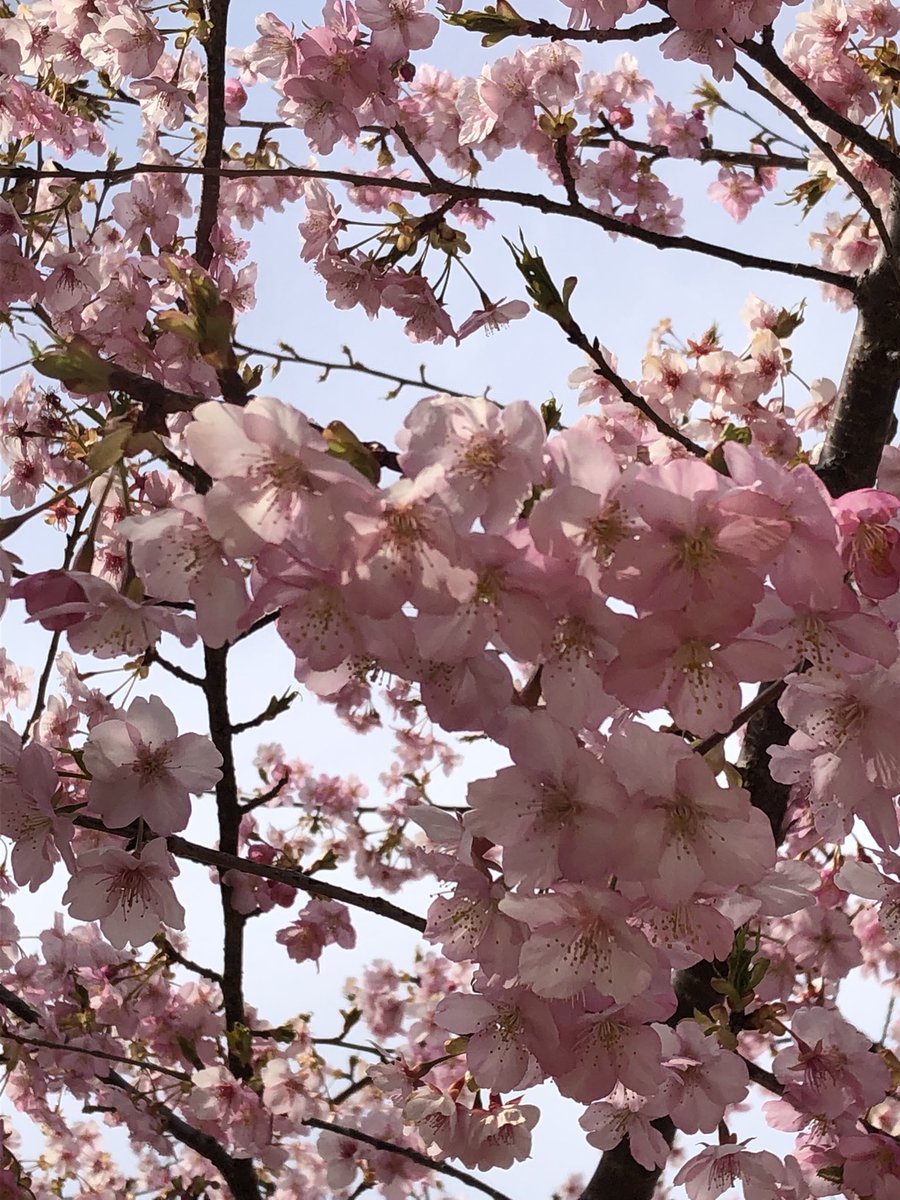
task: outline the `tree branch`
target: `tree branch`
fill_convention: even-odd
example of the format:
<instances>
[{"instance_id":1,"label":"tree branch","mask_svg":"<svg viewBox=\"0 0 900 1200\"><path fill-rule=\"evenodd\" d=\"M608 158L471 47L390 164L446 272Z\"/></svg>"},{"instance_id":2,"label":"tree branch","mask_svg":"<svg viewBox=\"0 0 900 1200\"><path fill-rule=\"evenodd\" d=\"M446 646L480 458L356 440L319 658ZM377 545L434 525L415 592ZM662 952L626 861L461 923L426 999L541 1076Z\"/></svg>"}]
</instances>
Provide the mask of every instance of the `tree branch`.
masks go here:
<instances>
[{"instance_id":1,"label":"tree branch","mask_svg":"<svg viewBox=\"0 0 900 1200\"><path fill-rule=\"evenodd\" d=\"M279 343L282 353L251 347L239 342L235 342L235 349L242 353L267 358L280 364L302 365L320 368L323 373L319 381L324 381L332 371L347 371L356 372L394 383L397 387L391 394L392 399L403 387L415 388L457 397L470 396L471 392L462 392L433 383L424 374L424 365L419 379L399 375L395 373L372 368L353 358L348 347L342 349L348 357L349 362L326 361L300 355L284 342Z\"/></svg>"},{"instance_id":2,"label":"tree branch","mask_svg":"<svg viewBox=\"0 0 900 1200\"><path fill-rule=\"evenodd\" d=\"M237 857L241 809L238 793L232 743L232 728L229 714L227 690L227 647L216 649L204 647L207 707L211 739L222 757L222 776L216 787L216 797L220 847L223 854ZM224 930L222 986L226 1025L229 1032L246 1023L243 993L244 917L232 904L232 887L220 875L220 888ZM228 1065L230 1072L241 1080L247 1077L247 1066L229 1048Z\"/></svg>"},{"instance_id":3,"label":"tree branch","mask_svg":"<svg viewBox=\"0 0 900 1200\"><path fill-rule=\"evenodd\" d=\"M878 231L883 247L893 263L894 259L893 245L879 208L870 195L826 139L820 137L801 114L793 109L757 80L739 64L735 64L736 71L750 91L763 97L805 133L832 165L845 185L856 197Z\"/></svg>"},{"instance_id":4,"label":"tree branch","mask_svg":"<svg viewBox=\"0 0 900 1200\"><path fill-rule=\"evenodd\" d=\"M439 195L455 200L471 200L512 204L550 215L567 216L599 227L604 230L657 248L693 252L739 266L804 278L850 291L855 291L855 280L850 276L811 265L786 262L703 241L694 237L664 234L614 218L583 205L576 207L541 194L499 188L464 185L440 178L434 183L391 176L381 177L351 172L298 167L280 168L247 168L228 170L158 164L136 164L107 172L83 171L67 168L52 172L38 171L28 168L0 166L0 178L61 180L71 178L81 182L108 180L114 183L125 182L139 175L169 174L192 175L221 174L228 178L311 178L346 184L350 186L379 187L428 197Z\"/></svg>"},{"instance_id":5,"label":"tree branch","mask_svg":"<svg viewBox=\"0 0 900 1200\"><path fill-rule=\"evenodd\" d=\"M169 1076L185 1082L190 1082L190 1077L188 1073L152 1062L140 1060L95 1048L18 1035L7 1028L0 1026L0 1041L8 1040L20 1045L62 1051L66 1053L84 1054L101 1060L115 1062Z\"/></svg>"},{"instance_id":6,"label":"tree branch","mask_svg":"<svg viewBox=\"0 0 900 1200\"><path fill-rule=\"evenodd\" d=\"M211 27L205 45L207 64L207 124L203 163L207 171L203 178L196 234L195 259L205 269L209 269L214 253L212 238L218 222L221 177L219 171L223 156L223 147L226 128L225 83L229 0L208 0L208 14Z\"/></svg>"},{"instance_id":7,"label":"tree branch","mask_svg":"<svg viewBox=\"0 0 900 1200\"><path fill-rule=\"evenodd\" d=\"M857 321L825 442L816 470L834 497L848 491L873 486L885 444L890 438L894 407L900 382L900 286L887 250L883 246L874 264L861 278L857 292ZM900 245L900 182L894 182L887 212L889 242Z\"/></svg>"},{"instance_id":8,"label":"tree branch","mask_svg":"<svg viewBox=\"0 0 900 1200\"><path fill-rule=\"evenodd\" d=\"M823 100L779 57L769 39L761 43L749 40L739 44L737 48L752 60L769 71L770 75L797 99L812 119L832 130L867 154L873 161L887 171L896 179L900 179L900 156L884 142L866 130L862 125L851 121L834 110Z\"/></svg>"},{"instance_id":9,"label":"tree branch","mask_svg":"<svg viewBox=\"0 0 900 1200\"><path fill-rule=\"evenodd\" d=\"M248 1160L236 1159L226 1152L215 1138L200 1131L178 1116L166 1105L138 1089L115 1071L110 1071L106 1076L98 1076L99 1082L126 1092L132 1099L144 1106L159 1120L162 1130L209 1162L226 1180L236 1200L240 1200L248 1194L243 1184ZM4 986L0 984L0 1004L28 1024L40 1026L43 1018L39 1011Z\"/></svg>"},{"instance_id":10,"label":"tree branch","mask_svg":"<svg viewBox=\"0 0 900 1200\"><path fill-rule=\"evenodd\" d=\"M403 1146L342 1125L331 1123L314 1118L308 1118L301 1122L306 1126L334 1133L363 1143L379 1150L403 1156L416 1163L458 1180L496 1200L511 1200L508 1196L467 1172L454 1167L440 1160L432 1158L410 1147Z\"/></svg>"},{"instance_id":11,"label":"tree branch","mask_svg":"<svg viewBox=\"0 0 900 1200\"><path fill-rule=\"evenodd\" d=\"M424 932L427 923L424 919L386 900L361 893L319 879L299 869L259 863L222 850L205 847L176 835L168 835L166 840L169 851L177 857L222 871L233 870L246 874L285 883L308 894L338 901L396 922L419 933ZM84 828L128 839L136 833L137 826L120 829L109 829L96 818L79 815L74 817L74 823Z\"/></svg>"}]
</instances>

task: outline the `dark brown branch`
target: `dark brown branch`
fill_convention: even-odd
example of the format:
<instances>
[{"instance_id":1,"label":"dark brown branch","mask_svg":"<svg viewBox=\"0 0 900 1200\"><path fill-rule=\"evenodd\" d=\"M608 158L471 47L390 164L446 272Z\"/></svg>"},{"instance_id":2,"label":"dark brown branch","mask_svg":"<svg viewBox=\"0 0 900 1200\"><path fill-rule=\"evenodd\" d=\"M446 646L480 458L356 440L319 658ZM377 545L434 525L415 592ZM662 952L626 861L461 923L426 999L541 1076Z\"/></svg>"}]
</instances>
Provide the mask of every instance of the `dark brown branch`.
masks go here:
<instances>
[{"instance_id":1,"label":"dark brown branch","mask_svg":"<svg viewBox=\"0 0 900 1200\"><path fill-rule=\"evenodd\" d=\"M571 205L576 206L580 204L577 188L573 174L571 162L569 158L567 140L564 136L555 139L554 150L555 157L562 178L565 191Z\"/></svg>"},{"instance_id":2,"label":"dark brown branch","mask_svg":"<svg viewBox=\"0 0 900 1200\"><path fill-rule=\"evenodd\" d=\"M819 136L802 114L793 109L757 80L739 64L735 64L736 71L750 91L763 97L805 133L832 165L845 185L856 197L878 231L882 244L893 262L894 256L891 239L878 206L848 166L827 140Z\"/></svg>"},{"instance_id":3,"label":"dark brown branch","mask_svg":"<svg viewBox=\"0 0 900 1200\"><path fill-rule=\"evenodd\" d=\"M420 1165L424 1166L455 1179L489 1196L494 1200L511 1200L508 1196L467 1172L454 1167L440 1160L432 1158L410 1147L403 1146L342 1125L331 1123L314 1118L308 1118L301 1123L308 1127L315 1128L337 1134L371 1146L376 1149L402 1156Z\"/></svg>"},{"instance_id":4,"label":"dark brown branch","mask_svg":"<svg viewBox=\"0 0 900 1200\"><path fill-rule=\"evenodd\" d=\"M229 0L209 0L208 14L211 27L205 45L207 64L207 125L203 164L208 171L203 180L196 234L195 259L205 269L209 268L214 254L212 239L218 220L221 180L219 169L222 162L224 140L226 128L225 83Z\"/></svg>"},{"instance_id":5,"label":"dark brown branch","mask_svg":"<svg viewBox=\"0 0 900 1200\"><path fill-rule=\"evenodd\" d=\"M147 667L156 663L173 676L181 681L196 687L204 688L204 679L188 671L160 655L155 647L149 647L144 656L144 663Z\"/></svg>"},{"instance_id":6,"label":"dark brown branch","mask_svg":"<svg viewBox=\"0 0 900 1200\"><path fill-rule=\"evenodd\" d=\"M771 152L735 151L711 147L702 149L697 154L688 156L688 161L750 167L754 170L770 168L807 172L808 168L808 158ZM662 145L656 145L623 136L611 127L608 135L581 139L580 146L595 149L603 149L614 143L620 143L640 154L655 160L665 160L673 157L669 148Z\"/></svg>"},{"instance_id":7,"label":"dark brown branch","mask_svg":"<svg viewBox=\"0 0 900 1200\"><path fill-rule=\"evenodd\" d=\"M191 1077L188 1073L153 1062L141 1060L95 1048L53 1041L35 1037L19 1035L5 1027L0 1027L0 1042L8 1040L20 1045L62 1051L66 1053L84 1054L97 1059L128 1065L143 1070L147 1070L172 1077L189 1083Z\"/></svg>"},{"instance_id":8,"label":"dark brown branch","mask_svg":"<svg viewBox=\"0 0 900 1200\"><path fill-rule=\"evenodd\" d=\"M386 900L356 892L321 880L296 868L287 868L259 863L217 850L212 850L173 835L167 838L168 847L175 856L223 870L234 870L288 884L311 895L335 900L389 919L420 933L424 932L426 922L420 917Z\"/></svg>"},{"instance_id":9,"label":"dark brown branch","mask_svg":"<svg viewBox=\"0 0 900 1200\"><path fill-rule=\"evenodd\" d=\"M175 835L169 835L166 839L169 851L177 857L223 871L231 870L287 884L308 894L338 901L396 922L419 933L425 932L426 920L386 900L361 893L319 879L299 869L259 863L219 849L211 849ZM120 829L108 829L100 820L80 814L74 818L74 823L84 828L128 839L137 832L137 826Z\"/></svg>"},{"instance_id":10,"label":"dark brown branch","mask_svg":"<svg viewBox=\"0 0 900 1200\"><path fill-rule=\"evenodd\" d=\"M873 486L885 444L890 439L894 409L900 380L900 284L887 251L882 247L876 262L861 278L857 292L857 321L817 471L834 497L849 491ZM886 217L890 240L896 245L900 244L900 183L894 182Z\"/></svg>"},{"instance_id":11,"label":"dark brown branch","mask_svg":"<svg viewBox=\"0 0 900 1200\"><path fill-rule=\"evenodd\" d=\"M652 1200L661 1174L660 1170L649 1171L636 1162L631 1153L627 1136L616 1147L604 1153L592 1177L580 1195L579 1200ZM674 1124L667 1116L652 1122L671 1147L676 1132Z\"/></svg>"},{"instance_id":12,"label":"dark brown branch","mask_svg":"<svg viewBox=\"0 0 900 1200\"><path fill-rule=\"evenodd\" d=\"M535 38L543 38L553 41L581 41L597 43L620 41L636 41L664 35L675 30L676 24L672 18L665 18L655 22L647 22L604 30L594 28L576 29L561 26L544 19L523 21L522 27L515 31L518 36L527 36Z\"/></svg>"},{"instance_id":13,"label":"dark brown branch","mask_svg":"<svg viewBox=\"0 0 900 1200\"><path fill-rule=\"evenodd\" d=\"M265 805L278 796L289 781L290 775L287 773L280 777L276 783L263 794L252 798L244 802L242 806L242 812L247 813Z\"/></svg>"},{"instance_id":14,"label":"dark brown branch","mask_svg":"<svg viewBox=\"0 0 900 1200\"><path fill-rule=\"evenodd\" d=\"M229 714L227 690L227 646L217 650L205 646L206 696L211 739L222 757L221 778L216 786L216 799L221 853L237 857L241 815L232 742L232 728ZM244 916L232 904L232 887L220 876L220 888L224 930L222 986L227 1030L231 1031L246 1023L243 992ZM229 1049L228 1069L238 1078L246 1078L246 1065Z\"/></svg>"},{"instance_id":15,"label":"dark brown branch","mask_svg":"<svg viewBox=\"0 0 900 1200\"><path fill-rule=\"evenodd\" d=\"M765 68L780 85L797 99L811 118L835 132L868 155L872 160L896 178L900 180L900 156L884 142L866 130L863 125L851 121L834 110L811 89L778 55L771 42L771 38L764 38L762 43L747 40L737 48L759 65Z\"/></svg>"},{"instance_id":16,"label":"dark brown branch","mask_svg":"<svg viewBox=\"0 0 900 1200\"><path fill-rule=\"evenodd\" d=\"M576 207L541 194L460 184L442 178L433 183L394 177L381 177L344 171L292 167L288 168L245 168L218 172L229 178L318 178L351 186L380 187L427 197L441 194L455 201L471 200L512 204L544 213L573 218L656 248L688 251L744 267L804 278L852 292L855 288L855 278L808 264L790 263L707 242L690 236L667 235L608 216L583 205ZM125 182L141 174L205 175L211 172L205 167L184 167L165 164L136 164L129 167L106 172L82 171L66 168L56 172L35 171L30 168L0 167L0 178L61 180L71 178L81 182L109 179L114 183Z\"/></svg>"},{"instance_id":17,"label":"dark brown branch","mask_svg":"<svg viewBox=\"0 0 900 1200\"><path fill-rule=\"evenodd\" d=\"M168 963L175 963L221 987L223 981L221 973L201 965L181 954L164 935L160 934L154 940L159 952Z\"/></svg>"}]
</instances>

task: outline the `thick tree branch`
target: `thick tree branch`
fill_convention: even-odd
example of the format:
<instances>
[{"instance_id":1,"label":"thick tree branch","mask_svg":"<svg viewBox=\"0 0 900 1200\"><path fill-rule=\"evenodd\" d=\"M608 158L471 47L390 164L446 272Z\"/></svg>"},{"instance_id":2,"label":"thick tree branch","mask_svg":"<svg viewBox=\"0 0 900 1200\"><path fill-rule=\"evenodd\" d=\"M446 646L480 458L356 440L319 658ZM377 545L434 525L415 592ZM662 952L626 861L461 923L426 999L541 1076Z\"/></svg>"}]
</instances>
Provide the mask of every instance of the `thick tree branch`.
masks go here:
<instances>
[{"instance_id":1,"label":"thick tree branch","mask_svg":"<svg viewBox=\"0 0 900 1200\"><path fill-rule=\"evenodd\" d=\"M883 247L875 263L861 278L857 292L857 321L817 472L834 496L874 485L884 446L889 439L900 377L900 284L887 251ZM886 218L890 242L900 246L900 183L894 182Z\"/></svg>"},{"instance_id":2,"label":"thick tree branch","mask_svg":"<svg viewBox=\"0 0 900 1200\"><path fill-rule=\"evenodd\" d=\"M208 170L203 178L196 234L195 259L205 269L210 266L214 252L212 237L218 222L221 179L218 169L222 161L226 126L225 83L229 0L209 0L208 15L211 26L205 45L207 64L207 124L203 163Z\"/></svg>"},{"instance_id":3,"label":"thick tree branch","mask_svg":"<svg viewBox=\"0 0 900 1200\"><path fill-rule=\"evenodd\" d=\"M631 1155L629 1143L627 1136L616 1147L604 1153L593 1175L580 1195L579 1200L653 1200L661 1170L650 1171L638 1164ZM676 1130L674 1124L667 1116L653 1122L670 1147L673 1143Z\"/></svg>"},{"instance_id":4,"label":"thick tree branch","mask_svg":"<svg viewBox=\"0 0 900 1200\"><path fill-rule=\"evenodd\" d=\"M381 177L360 173L299 167L282 168L243 168L217 172L231 179L252 178L311 178L346 184L350 186L380 187L427 197L443 196L455 201L497 202L532 209L547 215L570 217L662 250L671 249L696 253L739 266L804 278L852 292L855 288L855 278L808 264L792 263L749 253L688 236L664 234L614 218L583 205L574 206L541 194L507 189L460 184L439 177L435 182L412 180L393 176ZM0 178L61 180L71 178L81 182L109 180L113 183L126 182L139 175L170 174L203 176L212 172L206 167L184 167L165 164L135 164L129 167L106 172L80 171L67 167L51 173L24 168L0 166Z\"/></svg>"},{"instance_id":5,"label":"thick tree branch","mask_svg":"<svg viewBox=\"0 0 900 1200\"><path fill-rule=\"evenodd\" d=\"M227 691L227 648L215 649L205 647L206 684L205 688L211 739L222 757L222 776L216 788L220 852L230 856L237 856L241 815L232 743L232 727L229 715ZM220 883L224 929L223 966L223 996L227 1029L231 1030L245 1023L243 992L243 939L245 919L232 905L232 888L223 879ZM243 1065L231 1054L228 1068L240 1079L246 1073Z\"/></svg>"},{"instance_id":6,"label":"thick tree branch","mask_svg":"<svg viewBox=\"0 0 900 1200\"><path fill-rule=\"evenodd\" d=\"M811 118L835 132L868 155L871 159L895 178L900 179L900 157L888 144L872 134L861 124L851 121L834 110L823 100L779 57L771 42L771 38L764 38L762 43L748 40L738 45L738 49L759 65L765 68L776 81L797 99Z\"/></svg>"},{"instance_id":7,"label":"thick tree branch","mask_svg":"<svg viewBox=\"0 0 900 1200\"><path fill-rule=\"evenodd\" d=\"M893 262L894 257L892 241L878 206L847 165L826 139L820 137L801 113L793 109L757 80L738 63L734 68L749 90L763 97L805 133L832 165L844 184L856 197L878 231L883 246Z\"/></svg>"},{"instance_id":8,"label":"thick tree branch","mask_svg":"<svg viewBox=\"0 0 900 1200\"><path fill-rule=\"evenodd\" d=\"M835 497L854 489L872 486L889 432L900 379L900 287L888 252L883 245L875 264L861 279L857 291L858 319L817 472ZM768 699L747 724L738 766L753 805L767 816L777 842L781 842L791 788L771 778L769 748L786 745L792 732L776 704L783 684L762 684L754 706ZM624 1141L614 1151L604 1154L581 1200L649 1200L657 1180L632 1158ZM710 986L714 968L708 963L702 963L676 974L675 987L679 1005L672 1021L691 1016L695 1010L706 1011L721 998ZM900 245L900 184L894 183L887 219L888 244ZM760 1073L753 1071L754 1081L767 1086Z\"/></svg>"}]
</instances>

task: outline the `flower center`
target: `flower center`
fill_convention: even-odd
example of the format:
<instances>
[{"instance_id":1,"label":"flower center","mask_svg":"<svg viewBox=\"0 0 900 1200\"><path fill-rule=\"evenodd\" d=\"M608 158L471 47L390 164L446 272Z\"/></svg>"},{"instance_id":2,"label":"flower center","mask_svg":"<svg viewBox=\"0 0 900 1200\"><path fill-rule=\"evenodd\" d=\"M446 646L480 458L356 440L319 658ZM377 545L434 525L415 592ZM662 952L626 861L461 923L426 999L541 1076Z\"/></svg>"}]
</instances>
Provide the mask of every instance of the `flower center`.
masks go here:
<instances>
[{"instance_id":1,"label":"flower center","mask_svg":"<svg viewBox=\"0 0 900 1200\"><path fill-rule=\"evenodd\" d=\"M713 530L704 527L690 534L686 534L679 536L674 539L678 555L679 566L690 571L699 572L712 565L719 560L719 553Z\"/></svg>"},{"instance_id":2,"label":"flower center","mask_svg":"<svg viewBox=\"0 0 900 1200\"><path fill-rule=\"evenodd\" d=\"M168 746L162 746L155 749L151 749L147 747L142 747L132 767L133 772L140 776L141 783L145 784L157 779L166 774L166 769L170 759L170 752Z\"/></svg>"}]
</instances>

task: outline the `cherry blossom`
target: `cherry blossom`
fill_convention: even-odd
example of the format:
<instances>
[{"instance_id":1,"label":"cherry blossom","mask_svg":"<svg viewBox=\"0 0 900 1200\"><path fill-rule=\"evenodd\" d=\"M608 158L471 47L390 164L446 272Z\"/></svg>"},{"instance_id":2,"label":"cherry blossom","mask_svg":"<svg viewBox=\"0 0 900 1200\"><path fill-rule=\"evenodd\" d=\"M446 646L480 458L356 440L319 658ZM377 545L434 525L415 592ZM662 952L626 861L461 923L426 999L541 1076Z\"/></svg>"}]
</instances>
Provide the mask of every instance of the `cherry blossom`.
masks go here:
<instances>
[{"instance_id":1,"label":"cherry blossom","mask_svg":"<svg viewBox=\"0 0 900 1200\"><path fill-rule=\"evenodd\" d=\"M836 1012L812 1008L795 1013L790 1024L794 1042L776 1055L773 1066L776 1076L785 1086L785 1097L800 1110L833 1119L845 1112L861 1113L879 1101L891 1084L886 1065L872 1053L868 1039L854 1030Z\"/></svg>"},{"instance_id":2,"label":"cherry blossom","mask_svg":"<svg viewBox=\"0 0 900 1200\"><path fill-rule=\"evenodd\" d=\"M78 856L75 870L63 896L71 916L83 920L98 920L104 935L112 945L120 949L128 943L136 947L150 940L163 924L175 929L184 928L185 914L170 881L179 873L163 839L157 838L143 845L139 854L111 847L88 851Z\"/></svg>"},{"instance_id":3,"label":"cherry blossom","mask_svg":"<svg viewBox=\"0 0 900 1200\"><path fill-rule=\"evenodd\" d=\"M120 717L94 725L83 751L84 763L92 775L88 794L90 806L112 827L121 827L138 817L144 819L157 833L169 833L186 827L190 813L189 793L201 794L214 786L221 777L222 756L207 738L197 734L178 734L174 717L160 698L154 695L148 699L136 698Z\"/></svg>"},{"instance_id":4,"label":"cherry blossom","mask_svg":"<svg viewBox=\"0 0 900 1200\"><path fill-rule=\"evenodd\" d=\"M858 1031L845 978L858 970L868 997L900 973L898 692L900 611L900 456L890 422L897 377L895 66L900 6L887 0L570 0L521 12L505 1L471 10L458 0L325 0L320 11L239 14L237 6L34 0L0 17L0 316L12 349L0 401L0 601L11 637L0 651L0 991L4 1092L15 1115L0 1132L0 1191L11 1196L225 1195L417 1197L529 1159L545 1082L582 1107L580 1132L602 1157L591 1182L564 1181L559 1196L648 1194L664 1177L695 1200L741 1189L746 1200L898 1200L896 1060L900 1030L879 1012ZM383 320L360 360L314 303ZM615 319L640 294L657 307L646 343L624 341ZM763 1096L767 1131L741 1143L731 1119ZM722 297L748 267L759 287L734 320ZM56 886L70 917L34 918ZM826 340L808 334L824 303L837 309ZM648 78L656 50L680 64L676 75ZM41 1156L27 1153L27 1122L41 1126ZM429 358L407 365L391 337Z\"/></svg>"},{"instance_id":5,"label":"cherry blossom","mask_svg":"<svg viewBox=\"0 0 900 1200\"><path fill-rule=\"evenodd\" d=\"M352 948L356 943L356 936L346 907L334 901L320 900L311 900L293 923L276 935L276 940L285 946L290 957L299 963L309 959L318 961L326 945L337 944L345 948Z\"/></svg>"}]
</instances>

